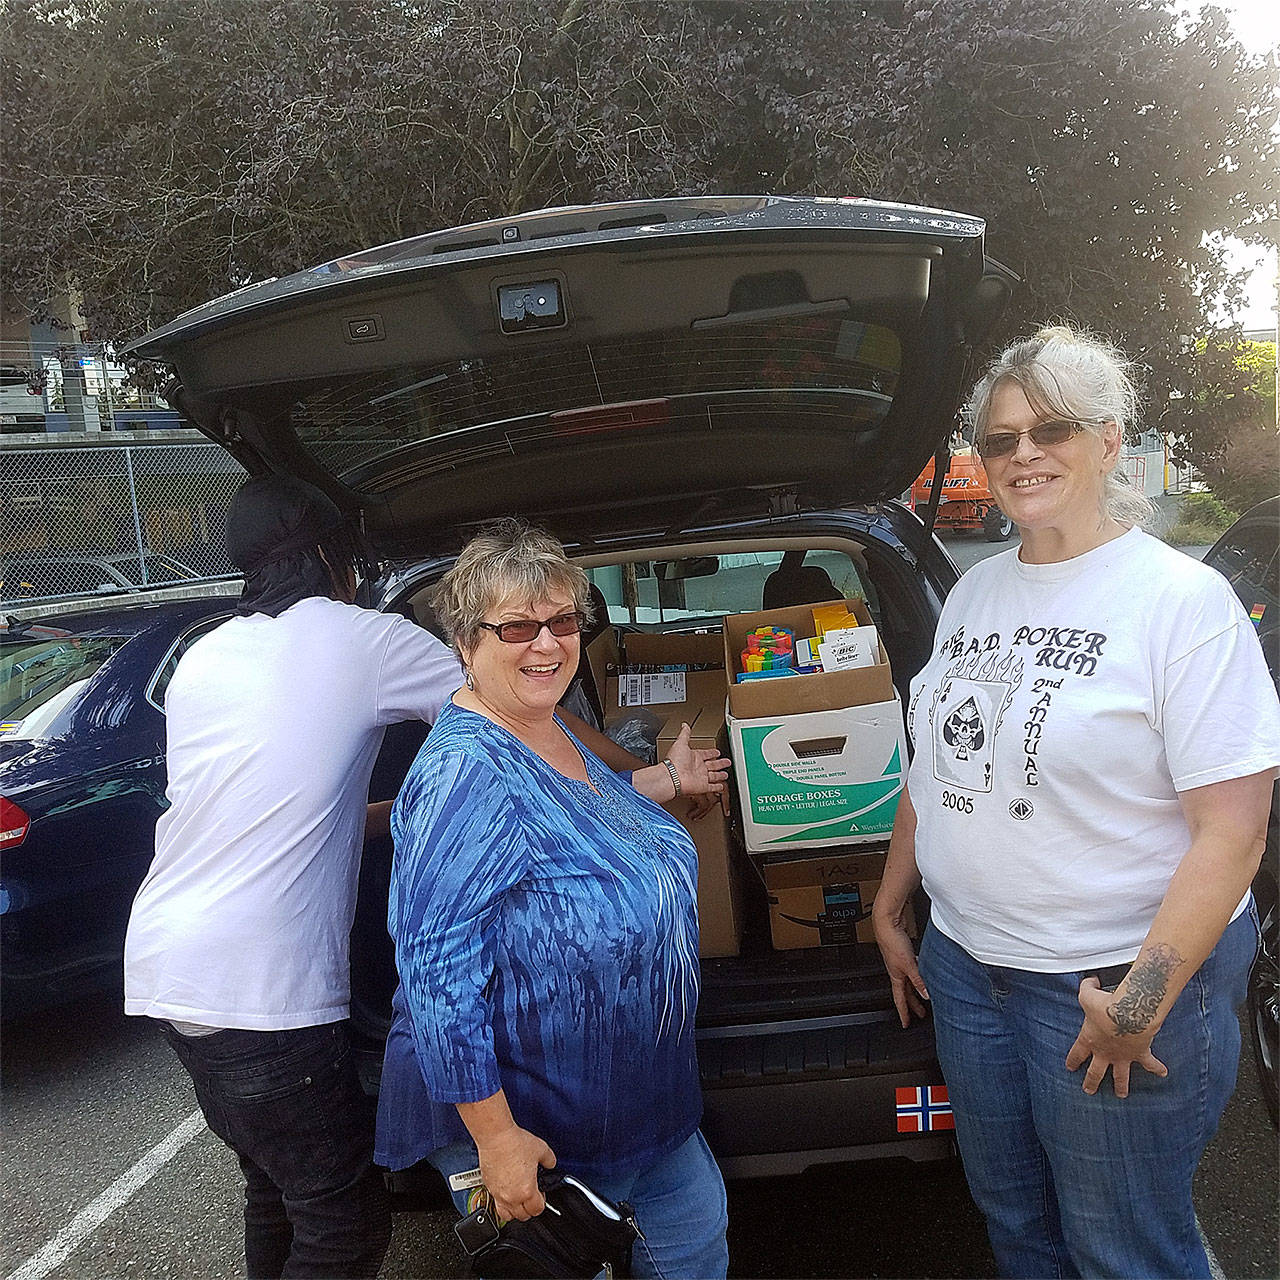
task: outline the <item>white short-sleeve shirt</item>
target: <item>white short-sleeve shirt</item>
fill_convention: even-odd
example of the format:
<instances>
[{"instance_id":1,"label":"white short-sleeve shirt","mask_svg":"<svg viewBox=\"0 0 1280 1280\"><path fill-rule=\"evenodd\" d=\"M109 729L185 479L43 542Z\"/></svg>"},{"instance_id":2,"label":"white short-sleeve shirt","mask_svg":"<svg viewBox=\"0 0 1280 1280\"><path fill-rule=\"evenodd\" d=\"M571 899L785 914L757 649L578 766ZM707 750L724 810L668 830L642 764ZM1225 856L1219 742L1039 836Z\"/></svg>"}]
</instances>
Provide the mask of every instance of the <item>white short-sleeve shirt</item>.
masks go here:
<instances>
[{"instance_id":1,"label":"white short-sleeve shirt","mask_svg":"<svg viewBox=\"0 0 1280 1280\"><path fill-rule=\"evenodd\" d=\"M125 948L125 1012L214 1027L279 1031L345 1019L349 1005L349 944L370 775L386 724L414 718L431 721L462 680L456 657L438 639L406 620L322 598L308 598L274 618L261 614L234 617L196 643L181 659L165 694L169 807L157 824L155 858L134 902Z\"/></svg>"},{"instance_id":2,"label":"white short-sleeve shirt","mask_svg":"<svg viewBox=\"0 0 1280 1280\"><path fill-rule=\"evenodd\" d=\"M912 685L907 724L915 747L908 785L918 820L915 853L937 927L983 963L1044 972L1065 972L1128 962L1135 957L1191 838L1177 793L1280 766L1280 708L1253 627L1226 581L1215 571L1135 529L1081 556L1058 564L1023 564L1014 550L984 561L966 573L944 606L931 658Z\"/></svg>"}]
</instances>

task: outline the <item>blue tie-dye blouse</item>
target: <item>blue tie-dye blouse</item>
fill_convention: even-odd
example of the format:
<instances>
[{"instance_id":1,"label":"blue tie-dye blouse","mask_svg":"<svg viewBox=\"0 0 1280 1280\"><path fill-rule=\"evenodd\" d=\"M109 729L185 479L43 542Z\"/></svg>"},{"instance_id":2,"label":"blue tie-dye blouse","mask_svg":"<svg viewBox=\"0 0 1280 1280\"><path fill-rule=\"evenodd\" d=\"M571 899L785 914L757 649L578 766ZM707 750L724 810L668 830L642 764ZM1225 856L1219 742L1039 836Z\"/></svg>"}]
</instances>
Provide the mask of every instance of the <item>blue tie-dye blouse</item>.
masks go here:
<instances>
[{"instance_id":1,"label":"blue tie-dye blouse","mask_svg":"<svg viewBox=\"0 0 1280 1280\"><path fill-rule=\"evenodd\" d=\"M561 1164L588 1175L635 1168L678 1148L696 1129L702 1113L693 1032L699 985L695 850L684 828L586 749L581 751L595 789L561 775L500 725L448 702L408 774L391 816L396 848L388 914L400 978L379 1097L377 1161L401 1169L467 1134L453 1103L485 1099L502 1087L516 1122L549 1143Z\"/></svg>"}]
</instances>

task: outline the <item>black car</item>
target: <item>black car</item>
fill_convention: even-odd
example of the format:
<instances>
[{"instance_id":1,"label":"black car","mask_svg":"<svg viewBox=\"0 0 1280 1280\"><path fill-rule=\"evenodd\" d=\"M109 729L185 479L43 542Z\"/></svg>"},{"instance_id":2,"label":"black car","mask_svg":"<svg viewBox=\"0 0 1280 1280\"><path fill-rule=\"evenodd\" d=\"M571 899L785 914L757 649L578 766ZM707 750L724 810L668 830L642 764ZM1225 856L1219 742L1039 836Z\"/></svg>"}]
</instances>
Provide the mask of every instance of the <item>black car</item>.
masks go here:
<instances>
[{"instance_id":1,"label":"black car","mask_svg":"<svg viewBox=\"0 0 1280 1280\"><path fill-rule=\"evenodd\" d=\"M318 484L362 523L379 554L395 564L381 604L432 625L424 594L477 527L497 515L518 512L556 532L602 593L614 633L718 631L723 614L858 596L879 628L900 694L928 656L939 609L958 572L923 520L894 500L947 441L974 352L1004 308L1012 277L985 256L981 218L861 200L703 197L552 210L421 236L244 290L196 309L133 345L128 355L169 362L181 383L171 394L192 420L254 472L294 473ZM945 1122L900 1115L903 1095L941 1085L929 1023L900 1028L875 945L847 933L831 945L775 949L766 892L758 877L748 887L740 953L704 960L698 1036L707 1136L727 1175L795 1173L814 1163L880 1156L935 1157L950 1150ZM366 854L353 957L354 1020L368 1037L367 1065L375 1075L395 978L385 926L386 849ZM415 745L389 735L375 794L392 794Z\"/></svg>"},{"instance_id":2,"label":"black car","mask_svg":"<svg viewBox=\"0 0 1280 1280\"><path fill-rule=\"evenodd\" d=\"M0 622L0 1007L7 1019L120 981L124 937L133 897L152 859L155 822L166 806L163 692L182 652L231 614L226 598L191 600L62 614L43 622Z\"/></svg>"},{"instance_id":3,"label":"black car","mask_svg":"<svg viewBox=\"0 0 1280 1280\"><path fill-rule=\"evenodd\" d=\"M1280 895L1280 783L1274 788L1264 858L1252 887L1261 923L1261 945L1250 976L1248 999L1248 1025L1263 1095L1273 1123L1280 1127ZM1267 500L1245 513L1206 554L1205 561L1227 576L1256 627L1270 673L1280 686L1280 497Z\"/></svg>"}]
</instances>

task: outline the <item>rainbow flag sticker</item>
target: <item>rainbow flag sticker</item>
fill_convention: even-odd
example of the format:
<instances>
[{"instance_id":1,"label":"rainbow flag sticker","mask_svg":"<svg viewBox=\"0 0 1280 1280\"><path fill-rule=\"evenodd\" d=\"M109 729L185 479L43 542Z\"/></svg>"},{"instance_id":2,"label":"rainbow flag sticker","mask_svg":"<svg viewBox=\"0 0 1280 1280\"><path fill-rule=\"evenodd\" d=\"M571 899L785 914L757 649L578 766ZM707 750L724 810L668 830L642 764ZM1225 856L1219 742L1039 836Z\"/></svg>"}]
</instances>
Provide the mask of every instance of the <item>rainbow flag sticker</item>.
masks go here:
<instances>
[{"instance_id":1,"label":"rainbow flag sticker","mask_svg":"<svg viewBox=\"0 0 1280 1280\"><path fill-rule=\"evenodd\" d=\"M1266 605L1259 603L1255 603L1251 608L1249 612L1249 616L1255 627L1259 627L1265 613Z\"/></svg>"}]
</instances>

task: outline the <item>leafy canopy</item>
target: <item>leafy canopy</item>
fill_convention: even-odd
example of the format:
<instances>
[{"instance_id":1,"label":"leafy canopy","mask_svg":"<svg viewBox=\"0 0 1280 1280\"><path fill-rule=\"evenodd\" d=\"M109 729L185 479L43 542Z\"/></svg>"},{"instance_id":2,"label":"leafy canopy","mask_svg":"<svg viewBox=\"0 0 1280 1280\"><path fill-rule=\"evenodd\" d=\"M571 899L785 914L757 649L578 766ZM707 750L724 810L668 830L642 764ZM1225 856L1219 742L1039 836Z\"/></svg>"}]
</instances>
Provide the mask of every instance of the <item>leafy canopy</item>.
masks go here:
<instances>
[{"instance_id":1,"label":"leafy canopy","mask_svg":"<svg viewBox=\"0 0 1280 1280\"><path fill-rule=\"evenodd\" d=\"M988 249L1025 279L1002 339L1050 319L1070 319L1107 333L1150 369L1148 426L1184 431L1211 362L1196 347L1216 301L1239 296L1213 232L1259 238L1276 230L1277 61L1246 56L1215 8L1184 30L1158 0L904 0L900 3L678 3L552 0L0 0L0 96L5 104L4 252L0 285L7 306L39 314L76 285L101 337L131 336L225 290L372 245L462 222L556 204L672 194L758 192L859 195L958 209L988 218Z\"/></svg>"},{"instance_id":2,"label":"leafy canopy","mask_svg":"<svg viewBox=\"0 0 1280 1280\"><path fill-rule=\"evenodd\" d=\"M1199 389L1185 417L1183 432L1174 449L1176 459L1194 464L1219 500L1240 513L1277 492L1277 468L1280 461L1280 430L1277 423L1276 374L1276 344L1215 335L1196 344L1195 358L1199 371Z\"/></svg>"}]
</instances>

